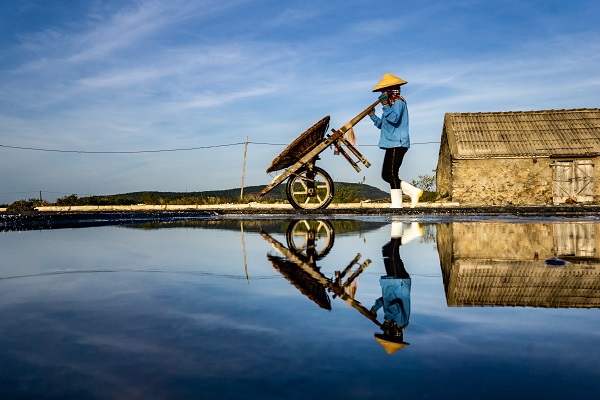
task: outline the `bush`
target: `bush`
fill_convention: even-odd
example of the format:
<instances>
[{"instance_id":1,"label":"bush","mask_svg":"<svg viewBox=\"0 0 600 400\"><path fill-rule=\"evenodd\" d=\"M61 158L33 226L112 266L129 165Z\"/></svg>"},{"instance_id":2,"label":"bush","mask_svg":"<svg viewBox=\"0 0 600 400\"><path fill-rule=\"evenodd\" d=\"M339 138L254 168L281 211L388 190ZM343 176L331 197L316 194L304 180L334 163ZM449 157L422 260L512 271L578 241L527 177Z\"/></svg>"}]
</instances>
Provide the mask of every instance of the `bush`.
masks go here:
<instances>
[{"instance_id":1,"label":"bush","mask_svg":"<svg viewBox=\"0 0 600 400\"><path fill-rule=\"evenodd\" d=\"M58 206L84 206L121 205L129 205L136 204L136 201L130 198L125 197L121 196L91 196L80 198L79 199L77 195L74 194L57 199L56 204Z\"/></svg>"},{"instance_id":2,"label":"bush","mask_svg":"<svg viewBox=\"0 0 600 400\"><path fill-rule=\"evenodd\" d=\"M77 195L73 194L71 195L60 198L59 197L56 201L56 205L59 206L71 206L78 205L78 199Z\"/></svg>"},{"instance_id":3,"label":"bush","mask_svg":"<svg viewBox=\"0 0 600 400\"><path fill-rule=\"evenodd\" d=\"M424 193L420 199L421 202L434 202L437 198L437 194L435 190L436 178L434 175L430 175L424 174L426 175L418 175L418 180L412 180L411 184L423 190Z\"/></svg>"},{"instance_id":4,"label":"bush","mask_svg":"<svg viewBox=\"0 0 600 400\"><path fill-rule=\"evenodd\" d=\"M164 202L164 200L156 194L151 192L145 192L141 195L140 199L141 203L149 205L158 205Z\"/></svg>"},{"instance_id":5,"label":"bush","mask_svg":"<svg viewBox=\"0 0 600 400\"><path fill-rule=\"evenodd\" d=\"M435 176L424 174L426 175L418 175L418 179L416 180L412 180L411 184L421 189L425 192L435 192L436 177Z\"/></svg>"},{"instance_id":6,"label":"bush","mask_svg":"<svg viewBox=\"0 0 600 400\"><path fill-rule=\"evenodd\" d=\"M20 200L16 201L7 207L7 212L14 213L19 213L36 212L35 207L49 205L49 203L44 200L41 201L37 199L31 199L27 200Z\"/></svg>"},{"instance_id":7,"label":"bush","mask_svg":"<svg viewBox=\"0 0 600 400\"><path fill-rule=\"evenodd\" d=\"M18 200L13 203L7 207L7 212L19 213L30 212L34 212L35 210L33 203L33 202L25 200Z\"/></svg>"}]
</instances>

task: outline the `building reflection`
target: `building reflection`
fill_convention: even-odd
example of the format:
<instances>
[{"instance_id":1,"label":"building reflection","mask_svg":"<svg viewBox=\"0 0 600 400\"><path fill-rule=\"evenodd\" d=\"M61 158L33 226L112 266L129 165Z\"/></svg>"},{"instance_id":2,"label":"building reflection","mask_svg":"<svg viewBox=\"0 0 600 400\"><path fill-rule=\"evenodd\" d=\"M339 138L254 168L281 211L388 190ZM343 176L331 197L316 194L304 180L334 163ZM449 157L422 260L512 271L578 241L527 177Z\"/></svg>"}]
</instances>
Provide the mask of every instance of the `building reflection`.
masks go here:
<instances>
[{"instance_id":1,"label":"building reflection","mask_svg":"<svg viewBox=\"0 0 600 400\"><path fill-rule=\"evenodd\" d=\"M362 261L360 252L342 268L335 271L331 278L324 275L317 263L327 255L333 246L335 238L335 232L332 225L327 220L299 220L289 225L286 235L287 247L263 230L261 234L280 255L267 254L268 259L276 270L280 273L297 289L321 308L331 310L331 299L340 298L380 328L380 332L374 334L375 338L390 355L409 344L404 341L403 332L409 323L410 311L410 297L411 279L400 257L400 245L421 236L422 231L418 223L412 223L407 230L403 231L401 222L392 223L390 241L382 246L382 255L386 273L380 280L383 295L374 301L373 307L367 308L355 299L356 287L360 276L373 262L369 259ZM381 323L378 319L378 312L382 308Z\"/></svg>"},{"instance_id":2,"label":"building reflection","mask_svg":"<svg viewBox=\"0 0 600 400\"><path fill-rule=\"evenodd\" d=\"M559 308L600 308L600 261L598 246L600 224L581 222L568 223L524 224L490 223L475 222L471 223L437 223L437 245L448 306L513 306Z\"/></svg>"}]
</instances>

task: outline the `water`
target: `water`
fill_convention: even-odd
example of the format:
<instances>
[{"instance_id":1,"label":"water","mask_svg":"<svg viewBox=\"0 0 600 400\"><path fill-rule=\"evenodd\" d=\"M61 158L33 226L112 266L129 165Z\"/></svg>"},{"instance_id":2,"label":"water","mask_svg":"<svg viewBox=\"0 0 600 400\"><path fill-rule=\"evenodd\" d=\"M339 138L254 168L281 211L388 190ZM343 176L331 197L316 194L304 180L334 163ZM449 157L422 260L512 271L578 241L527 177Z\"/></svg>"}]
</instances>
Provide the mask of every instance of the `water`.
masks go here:
<instances>
[{"instance_id":1,"label":"water","mask_svg":"<svg viewBox=\"0 0 600 400\"><path fill-rule=\"evenodd\" d=\"M555 399L588 397L600 390L600 255L600 223L582 220L521 220L411 221L392 225L387 218L372 219L294 220L217 220L9 232L0 233L0 332L0 399L186 399L190 398L289 399L324 398L364 399L392 397L420 398ZM382 294L381 276L410 278L410 296L402 301L409 320L402 337L382 337L383 309L374 318L369 309ZM382 250L401 225L404 243L396 249L405 270L398 263L385 267Z\"/></svg>"}]
</instances>

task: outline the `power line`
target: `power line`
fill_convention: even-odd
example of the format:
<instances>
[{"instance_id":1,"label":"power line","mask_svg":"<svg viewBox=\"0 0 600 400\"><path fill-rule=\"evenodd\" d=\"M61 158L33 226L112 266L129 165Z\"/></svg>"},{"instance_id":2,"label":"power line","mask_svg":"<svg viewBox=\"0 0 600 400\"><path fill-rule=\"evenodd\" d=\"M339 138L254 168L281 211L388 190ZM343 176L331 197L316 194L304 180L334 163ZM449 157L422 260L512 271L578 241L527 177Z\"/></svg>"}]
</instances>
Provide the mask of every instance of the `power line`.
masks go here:
<instances>
[{"instance_id":1,"label":"power line","mask_svg":"<svg viewBox=\"0 0 600 400\"><path fill-rule=\"evenodd\" d=\"M221 147L225 147L241 145L245 144L245 142L240 142L238 143L222 144L220 145L204 146L185 148L168 149L150 150L124 151L97 151L75 150L48 149L44 148L39 148L15 146L4 145L0 144L0 147L13 149L26 150L49 152L68 153L91 154L130 154L149 153L170 152L187 151L203 149L207 149Z\"/></svg>"},{"instance_id":2,"label":"power line","mask_svg":"<svg viewBox=\"0 0 600 400\"><path fill-rule=\"evenodd\" d=\"M260 142L256 142L250 141L247 143L252 144L261 145L278 146L286 146L289 144L277 143Z\"/></svg>"},{"instance_id":3,"label":"power line","mask_svg":"<svg viewBox=\"0 0 600 400\"><path fill-rule=\"evenodd\" d=\"M244 145L246 142L236 142L238 143L221 144L217 145L191 147L187 148L162 149L152 150L117 151L98 151L76 150L52 149L4 145L0 144L0 147L11 149L36 151L64 153L89 154L134 154L151 153L172 152L189 151L214 148ZM289 146L285 143L280 143L258 142L249 141L248 144L274 146ZM438 141L434 141L430 142L414 142L410 145L437 144L441 143ZM363 144L362 147L379 147L375 144Z\"/></svg>"},{"instance_id":4,"label":"power line","mask_svg":"<svg viewBox=\"0 0 600 400\"><path fill-rule=\"evenodd\" d=\"M36 193L34 194L42 193L46 194L67 195L72 195L74 194L80 197L87 197L100 196L98 195L92 195L88 193L84 194L83 194L60 192L41 190L37 190L33 191L29 191L7 192L0 192L0 195L12 195L19 194L17 195L29 194Z\"/></svg>"}]
</instances>

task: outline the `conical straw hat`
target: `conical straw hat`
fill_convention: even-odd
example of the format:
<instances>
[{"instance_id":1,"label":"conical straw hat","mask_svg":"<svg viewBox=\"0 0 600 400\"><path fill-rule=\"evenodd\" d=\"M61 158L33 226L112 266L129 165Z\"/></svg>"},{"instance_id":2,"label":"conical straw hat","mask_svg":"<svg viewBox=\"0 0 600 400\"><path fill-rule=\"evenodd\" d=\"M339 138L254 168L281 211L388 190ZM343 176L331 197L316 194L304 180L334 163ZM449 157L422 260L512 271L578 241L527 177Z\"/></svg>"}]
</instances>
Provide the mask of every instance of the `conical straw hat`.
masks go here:
<instances>
[{"instance_id":1,"label":"conical straw hat","mask_svg":"<svg viewBox=\"0 0 600 400\"><path fill-rule=\"evenodd\" d=\"M406 84L408 82L404 80L393 75L389 73L386 73L380 81L375 87L372 92L380 91L380 90L391 86L402 85Z\"/></svg>"},{"instance_id":2,"label":"conical straw hat","mask_svg":"<svg viewBox=\"0 0 600 400\"><path fill-rule=\"evenodd\" d=\"M384 349L388 354L392 354L409 345L409 343L403 342L404 341L398 342L393 341L389 340L386 340L384 335L378 334L374 334L375 338L377 342L379 342Z\"/></svg>"}]
</instances>

